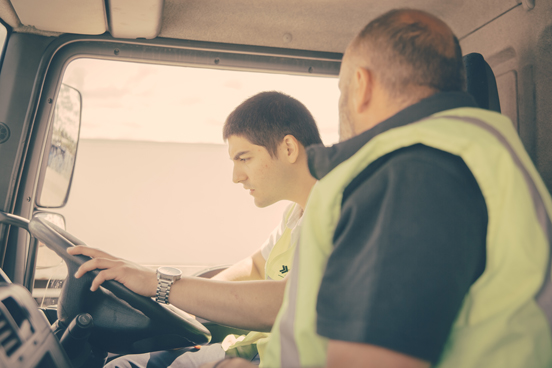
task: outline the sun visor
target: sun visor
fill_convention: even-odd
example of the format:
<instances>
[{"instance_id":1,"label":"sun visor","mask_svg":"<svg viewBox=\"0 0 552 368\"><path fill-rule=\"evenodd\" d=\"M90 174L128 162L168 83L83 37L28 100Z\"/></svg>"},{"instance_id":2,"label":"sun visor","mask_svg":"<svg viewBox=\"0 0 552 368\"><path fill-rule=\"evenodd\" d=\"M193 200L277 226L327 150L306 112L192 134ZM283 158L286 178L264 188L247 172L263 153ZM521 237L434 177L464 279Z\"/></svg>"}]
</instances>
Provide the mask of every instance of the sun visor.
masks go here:
<instances>
[{"instance_id":1,"label":"sun visor","mask_svg":"<svg viewBox=\"0 0 552 368\"><path fill-rule=\"evenodd\" d=\"M157 37L161 28L164 0L108 0L109 28L110 32L114 38L128 38L132 39L141 38L151 39Z\"/></svg>"},{"instance_id":2,"label":"sun visor","mask_svg":"<svg viewBox=\"0 0 552 368\"><path fill-rule=\"evenodd\" d=\"M39 30L54 32L97 35L103 33L107 30L106 23L104 0L88 0L84 1L66 0L11 0L12 5L18 16L22 24L26 26L31 26Z\"/></svg>"}]
</instances>

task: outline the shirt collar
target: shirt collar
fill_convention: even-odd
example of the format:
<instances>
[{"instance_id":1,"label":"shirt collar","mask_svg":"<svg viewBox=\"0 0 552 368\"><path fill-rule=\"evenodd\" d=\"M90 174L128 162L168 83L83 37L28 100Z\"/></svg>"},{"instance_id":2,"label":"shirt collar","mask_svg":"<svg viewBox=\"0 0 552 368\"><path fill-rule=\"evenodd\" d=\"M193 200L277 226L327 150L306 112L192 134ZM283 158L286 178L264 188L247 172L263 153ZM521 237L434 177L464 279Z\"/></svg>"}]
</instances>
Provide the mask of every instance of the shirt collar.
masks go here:
<instances>
[{"instance_id":1,"label":"shirt collar","mask_svg":"<svg viewBox=\"0 0 552 368\"><path fill-rule=\"evenodd\" d=\"M360 134L345 141L336 144L330 147L325 147L322 145L315 145L307 147L309 169L314 178L319 180L341 163L349 158L353 155L363 146L374 137L388 130L406 125L412 123L439 112L460 107L477 107L476 103L471 95L465 92L440 92L422 100L404 109L370 129Z\"/></svg>"},{"instance_id":2,"label":"shirt collar","mask_svg":"<svg viewBox=\"0 0 552 368\"><path fill-rule=\"evenodd\" d=\"M296 202L292 211L288 218L286 225L288 228L293 229L297 226L299 222L302 218L303 213L303 209Z\"/></svg>"}]
</instances>

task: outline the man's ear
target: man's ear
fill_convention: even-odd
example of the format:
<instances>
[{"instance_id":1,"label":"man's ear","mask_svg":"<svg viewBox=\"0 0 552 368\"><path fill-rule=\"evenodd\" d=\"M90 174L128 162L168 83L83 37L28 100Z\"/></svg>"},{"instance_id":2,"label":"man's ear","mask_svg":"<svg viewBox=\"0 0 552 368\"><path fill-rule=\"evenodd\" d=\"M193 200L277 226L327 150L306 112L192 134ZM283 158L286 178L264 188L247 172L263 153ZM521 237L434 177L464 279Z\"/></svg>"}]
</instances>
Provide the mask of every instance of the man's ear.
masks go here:
<instances>
[{"instance_id":1,"label":"man's ear","mask_svg":"<svg viewBox=\"0 0 552 368\"><path fill-rule=\"evenodd\" d=\"M296 138L292 135L287 134L283 139L280 145L280 153L285 160L292 164L296 162L298 158L299 154L299 150L300 144Z\"/></svg>"},{"instance_id":2,"label":"man's ear","mask_svg":"<svg viewBox=\"0 0 552 368\"><path fill-rule=\"evenodd\" d=\"M356 113L361 113L365 111L368 107L372 99L373 85L373 75L371 71L365 68L357 67L355 71L353 83L354 83L353 97L354 109Z\"/></svg>"}]
</instances>

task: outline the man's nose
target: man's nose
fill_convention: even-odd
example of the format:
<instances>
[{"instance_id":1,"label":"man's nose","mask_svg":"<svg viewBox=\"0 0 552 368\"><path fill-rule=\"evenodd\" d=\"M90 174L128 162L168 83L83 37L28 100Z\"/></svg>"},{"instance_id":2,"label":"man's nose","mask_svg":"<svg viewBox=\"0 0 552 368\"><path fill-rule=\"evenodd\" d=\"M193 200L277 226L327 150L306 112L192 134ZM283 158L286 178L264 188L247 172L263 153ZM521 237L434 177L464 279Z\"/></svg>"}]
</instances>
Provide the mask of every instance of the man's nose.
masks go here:
<instances>
[{"instance_id":1,"label":"man's nose","mask_svg":"<svg viewBox=\"0 0 552 368\"><path fill-rule=\"evenodd\" d=\"M246 177L245 173L241 169L236 166L238 165L234 165L233 172L233 177L232 179L235 184L242 182L246 179Z\"/></svg>"}]
</instances>

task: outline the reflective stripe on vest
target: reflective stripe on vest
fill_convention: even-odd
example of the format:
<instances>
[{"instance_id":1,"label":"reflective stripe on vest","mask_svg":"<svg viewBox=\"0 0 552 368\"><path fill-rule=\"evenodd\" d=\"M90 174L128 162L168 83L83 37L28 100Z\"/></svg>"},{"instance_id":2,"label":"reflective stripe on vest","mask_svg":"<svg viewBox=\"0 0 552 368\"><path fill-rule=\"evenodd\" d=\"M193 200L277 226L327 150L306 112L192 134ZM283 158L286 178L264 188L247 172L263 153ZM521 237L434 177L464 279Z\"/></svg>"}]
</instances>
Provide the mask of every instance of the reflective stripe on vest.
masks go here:
<instances>
[{"instance_id":1,"label":"reflective stripe on vest","mask_svg":"<svg viewBox=\"0 0 552 368\"><path fill-rule=\"evenodd\" d=\"M327 339L316 334L316 299L326 262L333 249L333 233L340 216L342 191L363 169L378 158L398 149L420 143L461 157L473 173L483 193L489 212L487 243L487 266L484 273L472 286L451 332L438 367L513 367L526 366L545 367L552 366L552 340L550 328L545 327L551 323L552 285L550 272L551 244L550 246L552 200L507 118L498 114L474 108L463 108L441 112L421 121L387 131L373 138L353 156L336 167L313 188L306 211L293 271L286 287L286 293L261 365L268 368L285 367L325 366ZM511 187L502 185L501 179L504 174Z\"/></svg>"},{"instance_id":2,"label":"reflective stripe on vest","mask_svg":"<svg viewBox=\"0 0 552 368\"><path fill-rule=\"evenodd\" d=\"M536 215L540 225L547 239L550 249L547 270L545 274L550 276L545 278L544 282L536 297L536 301L541 307L548 321L549 325L552 331L552 279L551 275L552 259L552 225L549 214L546 210L544 202L541 195L536 186L534 181L521 161L519 157L508 142L503 135L494 128L482 120L467 117L449 116L444 116L440 117L460 120L464 122L476 125L486 130L495 136L499 141L509 152L514 163L522 173L528 188L531 194Z\"/></svg>"}]
</instances>

